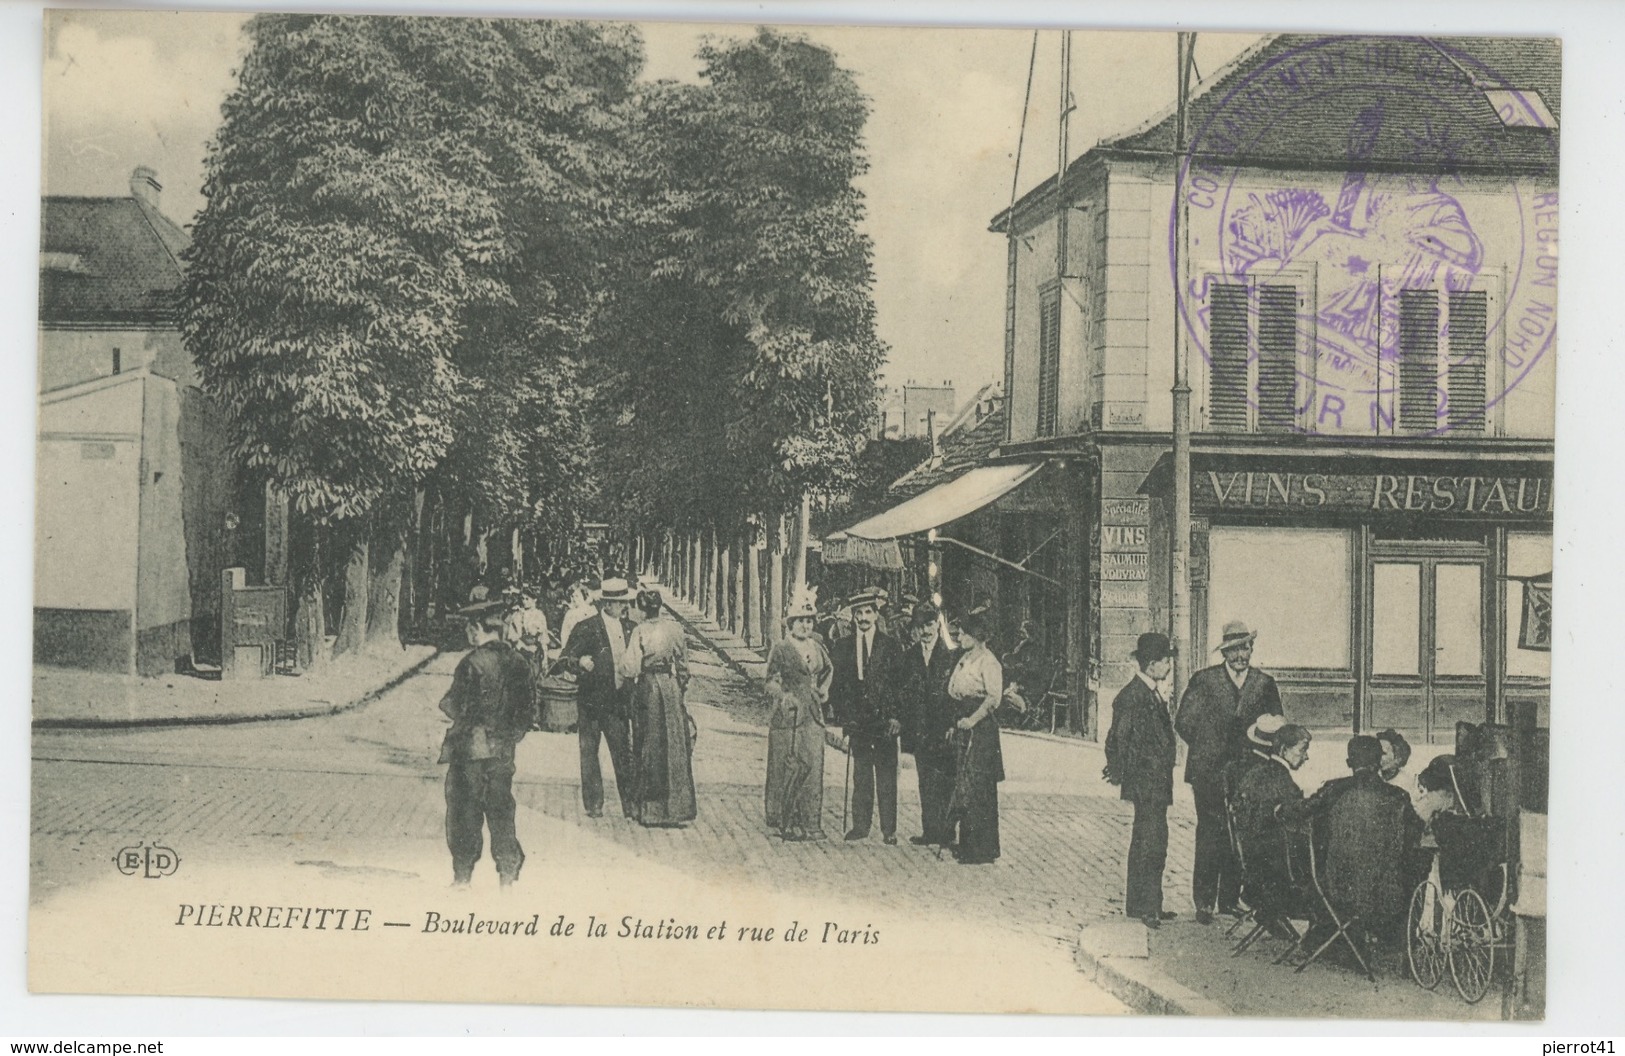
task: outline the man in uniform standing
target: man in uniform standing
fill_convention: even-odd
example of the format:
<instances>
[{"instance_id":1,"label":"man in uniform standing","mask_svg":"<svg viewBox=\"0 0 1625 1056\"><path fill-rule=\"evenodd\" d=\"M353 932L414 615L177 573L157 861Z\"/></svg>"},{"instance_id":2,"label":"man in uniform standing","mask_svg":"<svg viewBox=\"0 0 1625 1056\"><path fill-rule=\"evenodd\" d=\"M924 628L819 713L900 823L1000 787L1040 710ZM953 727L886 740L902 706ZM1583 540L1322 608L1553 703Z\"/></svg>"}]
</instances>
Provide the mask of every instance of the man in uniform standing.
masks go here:
<instances>
[{"instance_id":1,"label":"man in uniform standing","mask_svg":"<svg viewBox=\"0 0 1625 1056\"><path fill-rule=\"evenodd\" d=\"M1102 776L1109 782L1120 786L1120 798L1135 804L1128 859L1125 912L1154 930L1177 914L1163 909L1162 884L1168 842L1167 811L1171 801L1177 750L1168 704L1157 684L1171 673L1171 645L1166 635L1150 632L1140 635L1133 655L1139 670L1113 701L1112 721L1105 744L1106 765Z\"/></svg>"},{"instance_id":2,"label":"man in uniform standing","mask_svg":"<svg viewBox=\"0 0 1625 1056\"><path fill-rule=\"evenodd\" d=\"M1240 874L1230 847L1226 822L1223 777L1226 764L1248 750L1245 732L1262 714L1283 714L1279 693L1274 678L1250 665L1256 634L1243 621L1226 623L1218 650L1223 662L1194 673L1181 700L1175 727L1189 749L1184 780L1192 786L1197 816L1193 878L1193 895L1198 923L1211 924L1215 911L1239 916Z\"/></svg>"},{"instance_id":3,"label":"man in uniform standing","mask_svg":"<svg viewBox=\"0 0 1625 1056\"><path fill-rule=\"evenodd\" d=\"M634 759L632 754L629 691L617 667L633 625L627 615L632 594L628 583L622 578L603 579L598 599L599 614L574 625L560 661L577 676L579 756L583 807L590 818L603 815L604 794L600 764L600 739L607 743L624 816L631 817L636 800Z\"/></svg>"},{"instance_id":4,"label":"man in uniform standing","mask_svg":"<svg viewBox=\"0 0 1625 1056\"><path fill-rule=\"evenodd\" d=\"M466 632L473 650L462 659L455 670L451 688L440 702L440 710L453 722L444 739L439 761L449 765L445 786L447 843L452 856L455 885L467 885L483 849L483 827L489 827L492 854L504 889L516 881L525 858L515 831L515 802L512 792L516 746L534 722L530 666L501 637L503 617L501 602L485 602L460 610L467 619Z\"/></svg>"},{"instance_id":5,"label":"man in uniform standing","mask_svg":"<svg viewBox=\"0 0 1625 1056\"><path fill-rule=\"evenodd\" d=\"M878 594L870 589L848 599L855 629L852 634L831 644L833 672L829 701L837 723L842 726L849 742L852 770L852 828L844 835L847 841L867 838L877 798L883 842L896 845L896 807L898 752L901 648L892 637L878 632Z\"/></svg>"}]
</instances>

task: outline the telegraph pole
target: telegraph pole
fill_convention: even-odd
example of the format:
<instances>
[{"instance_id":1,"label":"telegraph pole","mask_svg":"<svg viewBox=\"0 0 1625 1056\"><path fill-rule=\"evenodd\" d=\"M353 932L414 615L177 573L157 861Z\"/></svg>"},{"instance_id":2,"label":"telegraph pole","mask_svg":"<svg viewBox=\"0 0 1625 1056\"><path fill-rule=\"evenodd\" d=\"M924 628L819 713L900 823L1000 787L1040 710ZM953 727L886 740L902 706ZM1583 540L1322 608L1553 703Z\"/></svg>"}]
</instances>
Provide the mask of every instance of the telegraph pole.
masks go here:
<instances>
[{"instance_id":1,"label":"telegraph pole","mask_svg":"<svg viewBox=\"0 0 1625 1056\"><path fill-rule=\"evenodd\" d=\"M1175 381L1172 389L1173 473L1174 510L1170 568L1170 638L1174 648L1173 691L1176 695L1193 666L1195 644L1191 642L1189 554L1192 526L1191 495L1191 424L1188 341L1179 305L1188 287L1187 260L1188 211L1183 186L1187 162L1186 121L1195 39L1195 33L1180 32L1177 45L1178 61L1174 190L1173 240L1175 293L1173 319Z\"/></svg>"}]
</instances>

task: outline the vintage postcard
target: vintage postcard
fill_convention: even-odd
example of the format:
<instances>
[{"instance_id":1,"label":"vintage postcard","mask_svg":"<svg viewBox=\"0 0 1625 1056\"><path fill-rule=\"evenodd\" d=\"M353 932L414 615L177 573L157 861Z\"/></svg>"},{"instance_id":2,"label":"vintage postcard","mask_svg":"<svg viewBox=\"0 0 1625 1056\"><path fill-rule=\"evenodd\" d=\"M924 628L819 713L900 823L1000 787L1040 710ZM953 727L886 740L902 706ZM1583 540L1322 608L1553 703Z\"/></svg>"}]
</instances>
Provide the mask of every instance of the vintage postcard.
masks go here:
<instances>
[{"instance_id":1,"label":"vintage postcard","mask_svg":"<svg viewBox=\"0 0 1625 1056\"><path fill-rule=\"evenodd\" d=\"M720 25L434 17L52 10L47 13L39 318L28 973L34 992L737 1008L1479 1020L1543 1016L1562 45L1551 38Z\"/></svg>"}]
</instances>

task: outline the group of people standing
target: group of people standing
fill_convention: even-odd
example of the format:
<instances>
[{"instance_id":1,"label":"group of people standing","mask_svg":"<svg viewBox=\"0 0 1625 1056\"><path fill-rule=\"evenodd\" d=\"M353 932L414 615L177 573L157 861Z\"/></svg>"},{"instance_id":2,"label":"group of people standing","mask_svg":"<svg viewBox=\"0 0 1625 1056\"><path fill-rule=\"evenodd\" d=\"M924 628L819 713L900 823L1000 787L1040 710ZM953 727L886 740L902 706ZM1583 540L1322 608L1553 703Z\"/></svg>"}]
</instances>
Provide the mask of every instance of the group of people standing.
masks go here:
<instances>
[{"instance_id":1,"label":"group of people standing","mask_svg":"<svg viewBox=\"0 0 1625 1056\"><path fill-rule=\"evenodd\" d=\"M525 858L514 828L516 807L512 789L516 748L527 732L539 726L537 683L547 670L575 678L581 791L585 813L599 818L605 810L600 748L607 744L623 815L647 826L680 826L698 815L691 761L697 730L683 700L689 678L683 627L665 614L661 592L648 583L635 594L625 578L610 577L597 584L582 578L565 614L560 655L548 665L546 617L535 607L535 594L521 590L517 609L501 601L476 601L460 611L472 650L458 665L439 709L452 721L443 741L440 761L448 765L446 830L456 884L467 884L483 849L483 829L489 829L492 855L503 887L516 881ZM642 619L630 618L634 602Z\"/></svg>"},{"instance_id":2,"label":"group of people standing","mask_svg":"<svg viewBox=\"0 0 1625 1056\"><path fill-rule=\"evenodd\" d=\"M820 613L810 592L793 601L785 613L786 634L769 654L766 686L770 713L765 808L767 826L788 841L823 840L825 745L846 750L848 775L843 781L843 826L850 806L846 841L869 839L877 812L882 843L897 845L897 789L900 751L915 756L922 828L910 843L949 849L962 865L989 864L1000 855L997 786L1004 777L999 731L993 713L1004 693L1002 666L987 645L991 630L982 614L973 613L946 624L937 609L923 604L912 611L901 640L879 627L880 593L867 589L847 599L853 633L827 639L814 629Z\"/></svg>"},{"instance_id":3,"label":"group of people standing","mask_svg":"<svg viewBox=\"0 0 1625 1056\"><path fill-rule=\"evenodd\" d=\"M1275 679L1251 664L1256 633L1240 620L1225 625L1219 647L1221 662L1195 672L1174 711L1160 687L1171 671L1170 639L1156 632L1140 635L1133 655L1139 671L1115 698L1103 775L1133 807L1124 912L1154 929L1178 914L1164 908L1162 889L1178 738L1188 747L1184 779L1191 787L1197 816L1191 894L1198 923L1211 924L1217 915L1240 917L1250 909L1269 931L1296 939L1288 918L1315 919L1318 913L1307 892L1306 863L1289 861L1298 842L1314 838L1329 897L1380 933L1400 915L1417 870L1416 840L1432 815L1455 802L1433 765L1418 778L1424 794L1414 805L1408 793L1392 783L1409 759L1410 746L1396 730L1351 737L1347 749L1348 776L1335 778L1307 798L1291 775L1307 761L1312 736L1306 727L1286 721Z\"/></svg>"}]
</instances>

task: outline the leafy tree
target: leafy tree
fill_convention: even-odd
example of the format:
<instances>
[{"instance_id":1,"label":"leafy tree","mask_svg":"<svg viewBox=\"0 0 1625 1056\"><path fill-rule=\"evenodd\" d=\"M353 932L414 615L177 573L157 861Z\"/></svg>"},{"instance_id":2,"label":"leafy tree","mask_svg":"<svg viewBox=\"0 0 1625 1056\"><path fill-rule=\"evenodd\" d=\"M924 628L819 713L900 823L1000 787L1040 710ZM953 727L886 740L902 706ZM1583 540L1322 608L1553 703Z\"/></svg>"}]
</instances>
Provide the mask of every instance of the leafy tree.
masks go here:
<instances>
[{"instance_id":1,"label":"leafy tree","mask_svg":"<svg viewBox=\"0 0 1625 1056\"><path fill-rule=\"evenodd\" d=\"M607 359L619 367L602 387L601 432L610 447L604 458L617 507L669 523L738 523L749 510L785 510L808 488L834 490L850 482L852 462L875 400L875 376L885 352L874 332L870 241L862 231L863 199L853 183L868 167L861 138L868 102L829 50L794 35L763 28L747 40L705 43L701 85L657 83L645 94L636 133L638 168L629 199L647 204L635 220L634 270L616 316L620 331L605 340Z\"/></svg>"},{"instance_id":2,"label":"leafy tree","mask_svg":"<svg viewBox=\"0 0 1625 1056\"><path fill-rule=\"evenodd\" d=\"M589 247L608 213L599 170L619 132L615 115L642 58L632 32L577 23L262 14L248 24L251 44L208 159L207 205L194 227L182 328L207 390L222 402L232 428L232 456L282 489L311 530L296 575L306 652L322 628L321 591L333 547L347 554L341 649L358 647L369 632L397 643L393 618L368 618L369 601L397 599L405 526L414 490L459 465L458 486L510 517L522 502L568 501L581 456L579 413L559 413L575 397L573 357L596 304ZM380 542L390 554L374 574L368 552Z\"/></svg>"}]
</instances>

